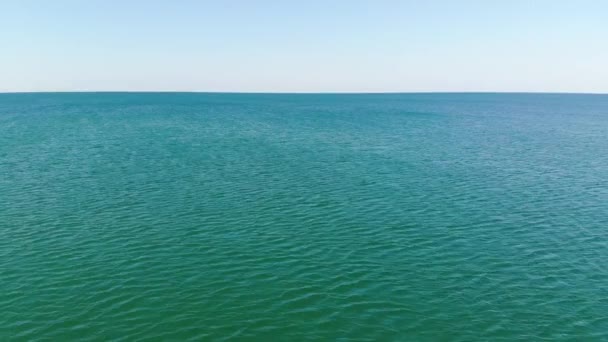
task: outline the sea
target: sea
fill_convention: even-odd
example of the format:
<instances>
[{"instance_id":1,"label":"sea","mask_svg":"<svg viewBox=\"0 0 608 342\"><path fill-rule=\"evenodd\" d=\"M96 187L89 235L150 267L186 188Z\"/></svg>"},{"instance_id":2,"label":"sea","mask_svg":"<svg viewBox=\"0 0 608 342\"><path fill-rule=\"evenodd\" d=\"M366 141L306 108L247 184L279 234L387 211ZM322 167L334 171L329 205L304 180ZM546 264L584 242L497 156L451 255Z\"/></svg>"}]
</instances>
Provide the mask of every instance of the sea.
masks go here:
<instances>
[{"instance_id":1,"label":"sea","mask_svg":"<svg viewBox=\"0 0 608 342\"><path fill-rule=\"evenodd\" d=\"M591 341L608 341L608 95L500 93L316 94L118 93L0 93L0 341L15 341Z\"/></svg>"}]
</instances>

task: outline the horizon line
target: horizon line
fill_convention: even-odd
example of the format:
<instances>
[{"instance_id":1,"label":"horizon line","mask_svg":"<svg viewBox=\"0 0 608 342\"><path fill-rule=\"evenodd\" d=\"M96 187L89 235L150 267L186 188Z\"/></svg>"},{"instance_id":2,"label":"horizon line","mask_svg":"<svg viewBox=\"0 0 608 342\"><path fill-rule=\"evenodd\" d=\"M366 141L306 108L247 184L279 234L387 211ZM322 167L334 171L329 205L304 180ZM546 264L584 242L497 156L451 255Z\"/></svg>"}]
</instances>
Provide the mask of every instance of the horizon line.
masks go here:
<instances>
[{"instance_id":1,"label":"horizon line","mask_svg":"<svg viewBox=\"0 0 608 342\"><path fill-rule=\"evenodd\" d=\"M288 95L373 95L392 94L396 95L401 94L535 94L576 95L608 95L608 92L586 92L564 91L321 91L317 92L311 91L220 91L175 90L59 90L55 91L51 90L41 90L39 91L0 91L0 94L50 94L73 93L179 93L202 94L231 94Z\"/></svg>"}]
</instances>

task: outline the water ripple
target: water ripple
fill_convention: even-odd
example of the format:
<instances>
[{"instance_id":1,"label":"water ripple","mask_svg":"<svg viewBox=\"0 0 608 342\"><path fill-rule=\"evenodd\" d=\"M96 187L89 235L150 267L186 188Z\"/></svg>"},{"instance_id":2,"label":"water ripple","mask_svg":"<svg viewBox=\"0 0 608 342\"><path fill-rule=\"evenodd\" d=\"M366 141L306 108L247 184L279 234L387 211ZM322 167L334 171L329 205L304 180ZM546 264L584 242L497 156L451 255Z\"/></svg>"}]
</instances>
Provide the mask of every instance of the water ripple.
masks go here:
<instances>
[{"instance_id":1,"label":"water ripple","mask_svg":"<svg viewBox=\"0 0 608 342\"><path fill-rule=\"evenodd\" d=\"M565 95L558 100L541 95L336 95L84 94L0 95L0 340L286 340L414 340L418 341L525 340L608 340L608 236L604 227L608 226L608 157L599 151L608 151L608 99Z\"/></svg>"}]
</instances>

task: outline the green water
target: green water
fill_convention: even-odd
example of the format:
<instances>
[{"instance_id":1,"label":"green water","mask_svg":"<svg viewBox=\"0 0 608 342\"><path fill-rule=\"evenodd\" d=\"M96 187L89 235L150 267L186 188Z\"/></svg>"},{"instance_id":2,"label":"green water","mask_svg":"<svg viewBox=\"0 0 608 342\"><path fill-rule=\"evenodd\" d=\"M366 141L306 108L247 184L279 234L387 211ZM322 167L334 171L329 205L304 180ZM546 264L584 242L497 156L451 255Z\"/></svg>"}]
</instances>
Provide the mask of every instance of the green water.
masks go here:
<instances>
[{"instance_id":1,"label":"green water","mask_svg":"<svg viewBox=\"0 0 608 342\"><path fill-rule=\"evenodd\" d=\"M85 93L81 94L0 94L0 340L60 340L399 341L608 341L608 96L499 94L294 95Z\"/></svg>"}]
</instances>

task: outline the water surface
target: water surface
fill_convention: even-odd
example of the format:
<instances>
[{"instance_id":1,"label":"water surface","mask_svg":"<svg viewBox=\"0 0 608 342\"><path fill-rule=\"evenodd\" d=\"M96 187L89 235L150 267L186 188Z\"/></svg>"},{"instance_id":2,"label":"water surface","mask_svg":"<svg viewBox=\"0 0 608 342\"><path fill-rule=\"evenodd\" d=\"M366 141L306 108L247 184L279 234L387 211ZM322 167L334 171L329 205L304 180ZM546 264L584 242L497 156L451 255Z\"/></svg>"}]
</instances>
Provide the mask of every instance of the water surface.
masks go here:
<instances>
[{"instance_id":1,"label":"water surface","mask_svg":"<svg viewBox=\"0 0 608 342\"><path fill-rule=\"evenodd\" d=\"M0 340L225 340L294 341L298 340L415 341L608 340L608 95L505 94L274 95L159 93L83 93L79 94L0 94Z\"/></svg>"}]
</instances>

